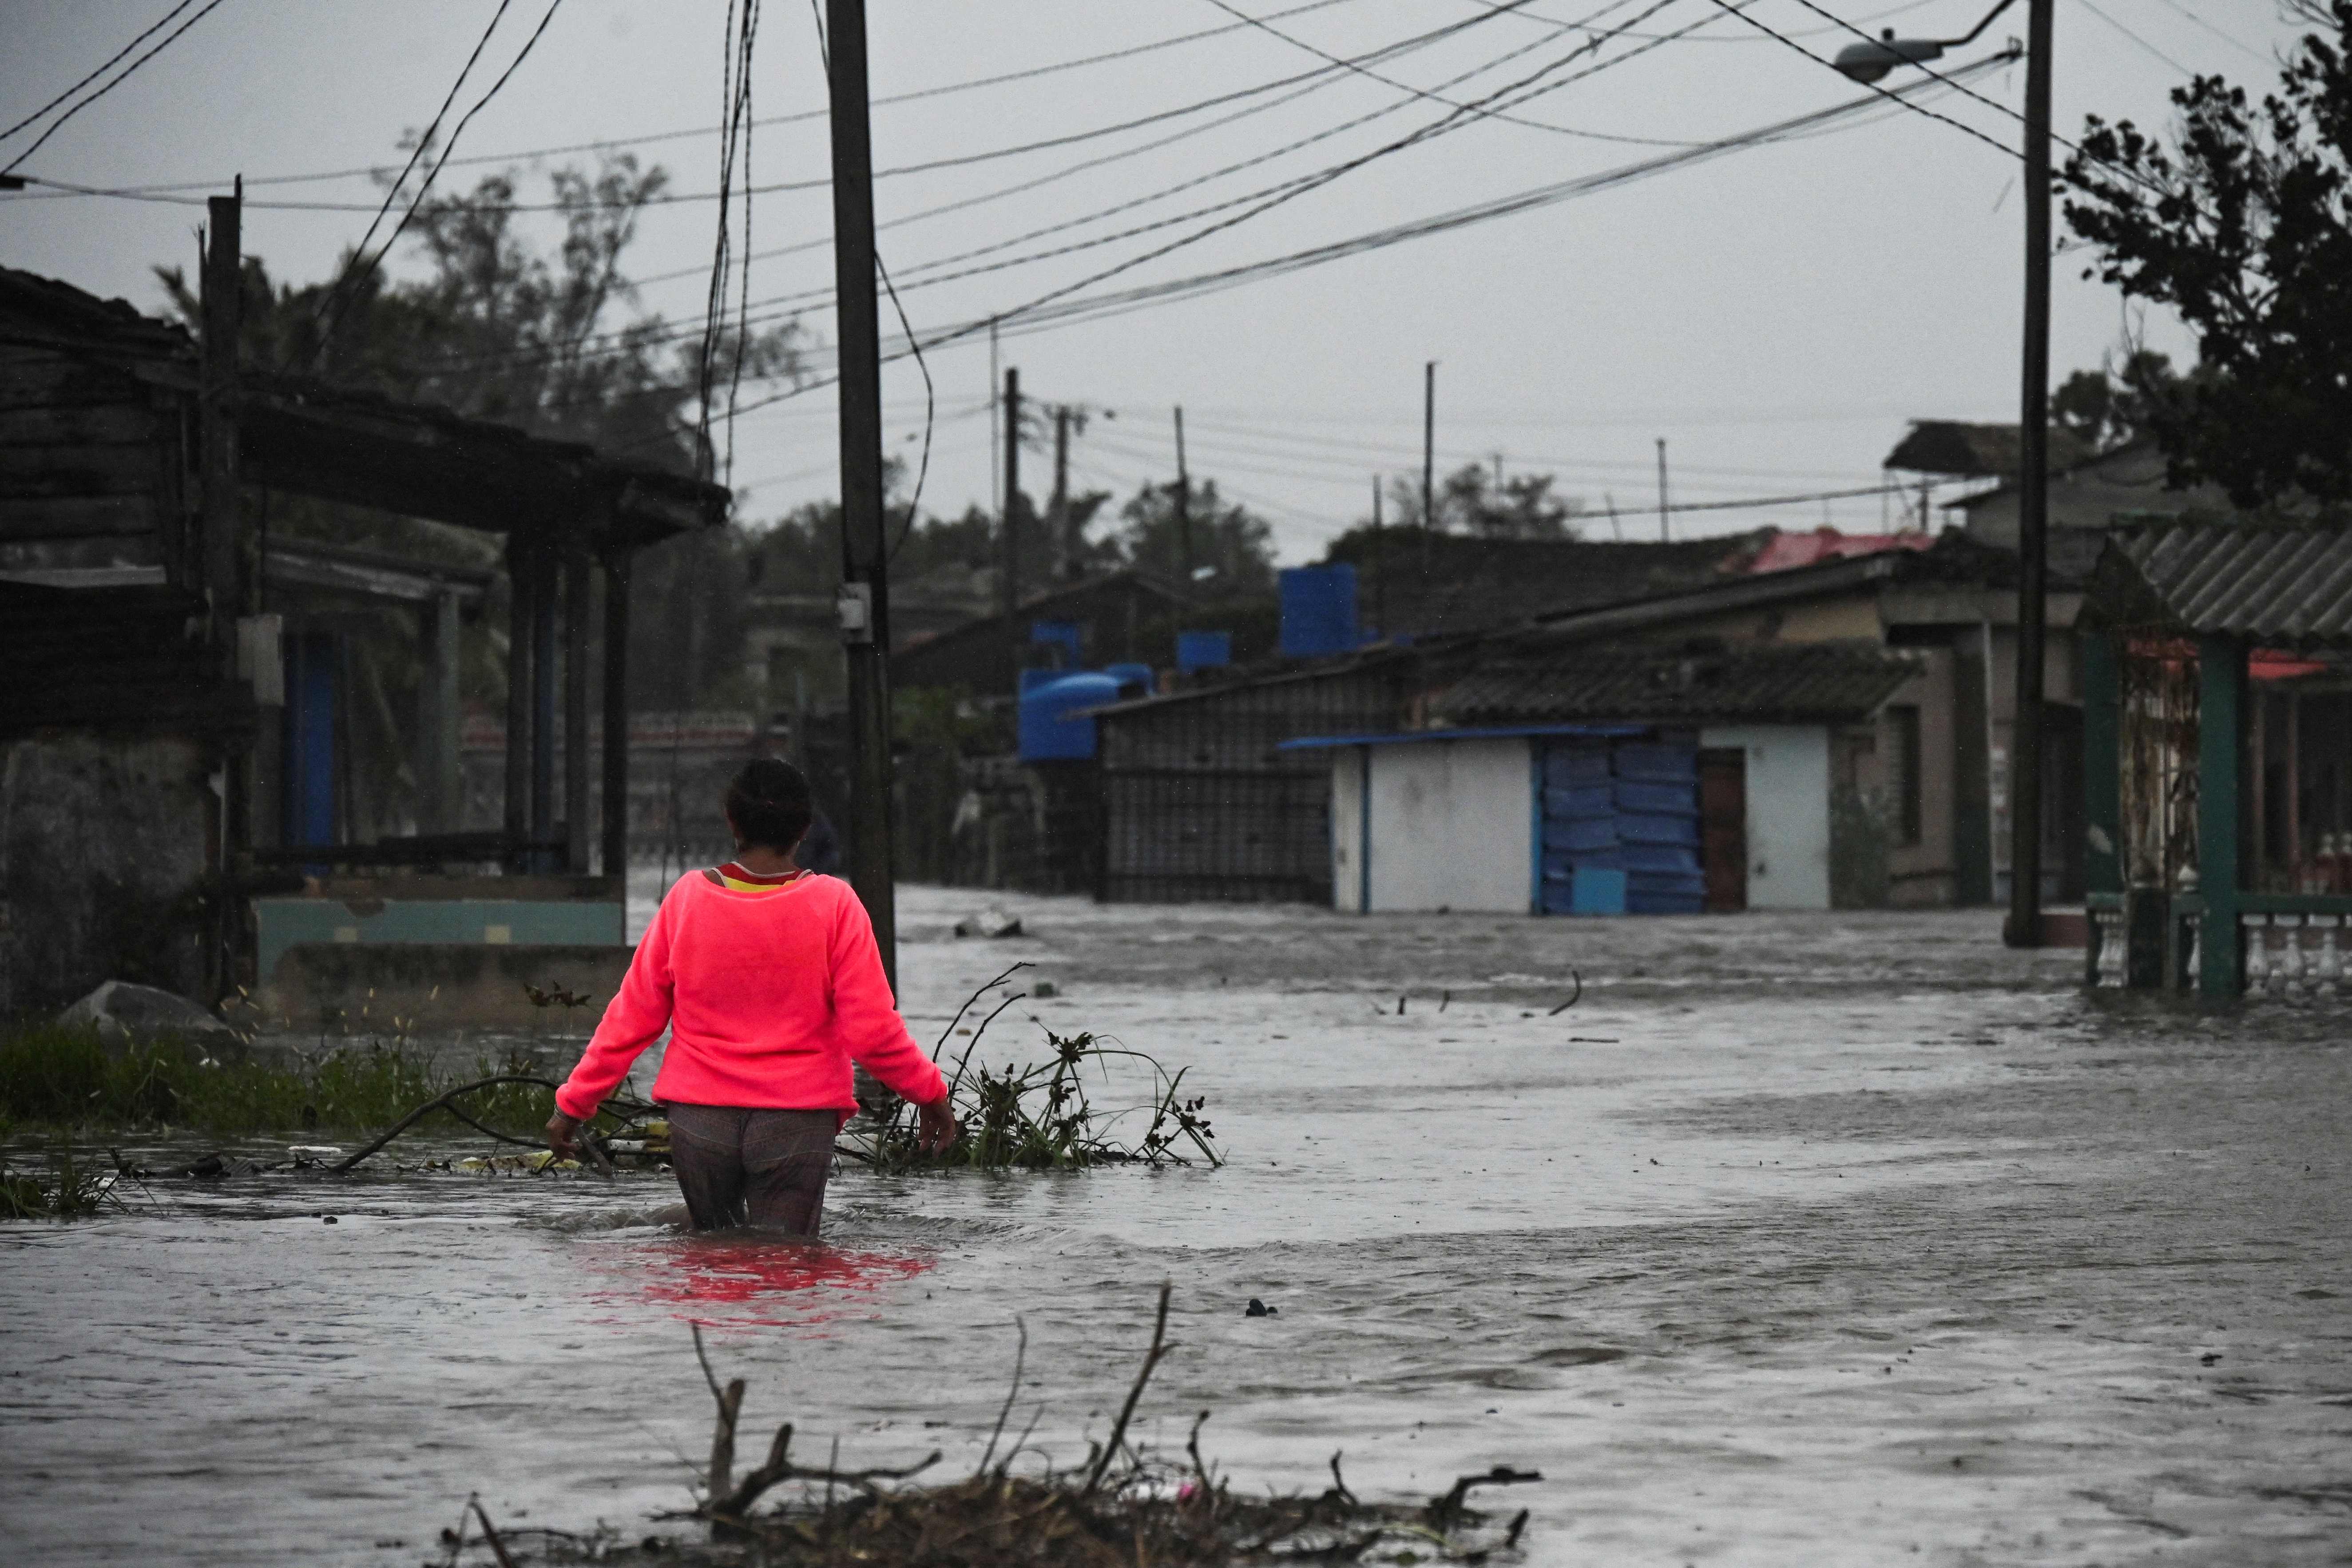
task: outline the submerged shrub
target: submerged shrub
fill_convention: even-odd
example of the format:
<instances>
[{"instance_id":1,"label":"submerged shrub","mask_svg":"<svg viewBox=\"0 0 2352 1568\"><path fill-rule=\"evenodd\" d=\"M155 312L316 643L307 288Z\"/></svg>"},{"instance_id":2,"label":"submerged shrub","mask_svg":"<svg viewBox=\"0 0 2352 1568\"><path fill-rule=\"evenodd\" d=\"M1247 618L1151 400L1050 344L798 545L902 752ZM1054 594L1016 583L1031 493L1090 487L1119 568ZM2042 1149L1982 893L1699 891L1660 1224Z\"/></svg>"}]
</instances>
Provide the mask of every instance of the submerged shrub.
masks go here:
<instances>
[{"instance_id":1,"label":"submerged shrub","mask_svg":"<svg viewBox=\"0 0 2352 1568\"><path fill-rule=\"evenodd\" d=\"M1189 1165L1196 1155L1213 1166L1221 1164L1201 1097L1182 1098L1183 1069L1171 1074L1154 1058L1088 1032L1066 1037L1046 1030L1050 1060L992 1072L983 1064L967 1073L970 1050L950 1080L950 1101L964 1134L953 1146L937 1155L924 1153L917 1145L917 1122L908 1107L898 1106L863 1149L845 1143L843 1151L880 1169L898 1170L932 1166L989 1168L1079 1168L1108 1164ZM1087 1092L1083 1069L1120 1059L1149 1068L1153 1091L1150 1102L1110 1111L1097 1108ZM1140 1137L1129 1142L1120 1134L1148 1113L1150 1120Z\"/></svg>"}]
</instances>

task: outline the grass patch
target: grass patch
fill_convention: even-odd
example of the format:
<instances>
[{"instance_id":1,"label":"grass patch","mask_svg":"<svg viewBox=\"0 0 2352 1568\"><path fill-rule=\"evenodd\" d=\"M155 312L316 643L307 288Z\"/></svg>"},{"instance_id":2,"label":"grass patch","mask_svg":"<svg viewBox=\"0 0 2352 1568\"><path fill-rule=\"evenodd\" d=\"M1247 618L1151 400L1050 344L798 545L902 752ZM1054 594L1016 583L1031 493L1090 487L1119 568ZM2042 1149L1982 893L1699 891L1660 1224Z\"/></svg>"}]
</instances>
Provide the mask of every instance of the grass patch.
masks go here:
<instances>
[{"instance_id":1,"label":"grass patch","mask_svg":"<svg viewBox=\"0 0 2352 1568\"><path fill-rule=\"evenodd\" d=\"M39 1167L12 1164L5 1155L0 1155L0 1219L71 1218L125 1209L116 1188L121 1177L112 1166L100 1167L76 1158L69 1145L60 1145Z\"/></svg>"},{"instance_id":2,"label":"grass patch","mask_svg":"<svg viewBox=\"0 0 2352 1568\"><path fill-rule=\"evenodd\" d=\"M159 1036L113 1050L92 1030L37 1024L0 1034L0 1133L33 1128L71 1132L185 1128L223 1135L293 1131L351 1131L384 1126L467 1079L497 1071L457 1072L436 1066L425 1053L400 1040L337 1046L267 1060L219 1061L188 1041ZM552 1098L543 1088L502 1084L468 1100L467 1113L488 1127L519 1134L535 1132L549 1115Z\"/></svg>"}]
</instances>

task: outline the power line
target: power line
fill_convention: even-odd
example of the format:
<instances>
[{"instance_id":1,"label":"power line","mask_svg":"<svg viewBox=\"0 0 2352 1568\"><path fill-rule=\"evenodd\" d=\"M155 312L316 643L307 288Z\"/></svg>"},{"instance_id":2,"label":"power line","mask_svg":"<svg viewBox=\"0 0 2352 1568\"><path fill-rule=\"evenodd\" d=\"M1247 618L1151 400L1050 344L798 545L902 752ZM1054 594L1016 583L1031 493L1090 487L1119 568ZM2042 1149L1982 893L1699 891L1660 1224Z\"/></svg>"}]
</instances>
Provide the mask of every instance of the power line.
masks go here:
<instances>
[{"instance_id":1,"label":"power line","mask_svg":"<svg viewBox=\"0 0 2352 1568\"><path fill-rule=\"evenodd\" d=\"M2193 76L2197 73L2171 57L2089 0L2079 0L2084 8L2143 50L2184 76Z\"/></svg>"},{"instance_id":2,"label":"power line","mask_svg":"<svg viewBox=\"0 0 2352 1568\"><path fill-rule=\"evenodd\" d=\"M37 121L110 69L140 45L184 11L195 0L177 0L169 12L137 36L98 67L28 115L0 131L0 140L5 140Z\"/></svg>"},{"instance_id":3,"label":"power line","mask_svg":"<svg viewBox=\"0 0 2352 1568\"><path fill-rule=\"evenodd\" d=\"M474 117L496 97L529 57L564 1L551 0L548 8L512 61L453 129L447 148L429 171L394 229L373 259L346 275L342 284L328 297L318 351L321 362L326 359L347 291L380 266L421 206L443 166ZM397 193L397 188L387 195L387 204Z\"/></svg>"},{"instance_id":4,"label":"power line","mask_svg":"<svg viewBox=\"0 0 2352 1568\"><path fill-rule=\"evenodd\" d=\"M2275 63L2272 57L2264 55L2215 26L2174 0L2158 0L2158 3L2263 65L2272 65Z\"/></svg>"},{"instance_id":5,"label":"power line","mask_svg":"<svg viewBox=\"0 0 2352 1568\"><path fill-rule=\"evenodd\" d=\"M1232 23L1090 56L873 99L873 108L947 96L1119 60L1244 29L1244 24ZM449 167L526 162L546 157L719 134L724 127L711 126L450 159ZM381 172L380 165L308 173L247 178L246 184L258 186L373 177ZM109 191L66 187L67 194L164 194L179 192L216 190L227 181L218 179L155 184ZM824 120L829 111L816 109L771 117L752 122L761 128ZM1358 0L1308 0L1273 16L1278 20ZM194 0L182 0L180 10Z\"/></svg>"},{"instance_id":6,"label":"power line","mask_svg":"<svg viewBox=\"0 0 2352 1568\"><path fill-rule=\"evenodd\" d=\"M1335 164L1246 193L1108 235L955 273L931 276L908 284L909 288L941 283L1064 255L1166 227L1262 200L1277 203L1328 183L1367 158L1381 155L1378 149L1372 153ZM1538 96L1560 90L1600 71L1622 64L1699 26L1712 25L1716 18L1711 16L1675 33L1659 37L1638 48L1596 64L1559 80L1536 88L1517 98L1508 98L1509 94L1582 56L1595 51L1609 40L1608 35L1580 46L1566 56L1530 76L1487 95L1485 103L1505 100L1517 105ZM831 290L820 287L788 295L772 297L755 303L772 312L761 319L772 319L785 311L776 308L796 306L812 308L831 298ZM1474 106L1464 106L1438 121L1423 127L1389 146L1387 152L1459 128ZM465 361L442 361L437 369L453 369L493 363L520 362L528 358L552 358L552 353L543 351L532 356L488 356ZM1213 172L1114 206L1110 212L1146 204L1216 176ZM650 340L629 329L601 336L627 340L631 348L663 340L661 335ZM1106 214L1100 213L1051 226L1044 232L1074 226ZM1674 0L1656 0L1643 16L1654 15ZM1306 138L1289 145L1294 149L1323 139L1325 132ZM1340 129L1361 123L1389 111L1384 110L1346 123ZM1018 242L1014 239L963 254L972 256ZM1462 80L1491 68L1499 61L1492 61L1464 75ZM1228 172L1263 160L1254 158L1215 172ZM962 257L950 257L928 265L922 271L933 271L939 267ZM1619 8L1626 0L1613 0L1596 16ZM1255 214L1244 212L1239 219L1228 220L1229 224ZM1528 52L1521 48L1502 58ZM1112 271L1136 264L1133 260ZM1093 281L1110 274L1098 274ZM1554 32L1555 38L1566 27ZM1190 238L1176 243L1190 244ZM1150 260L1149 256L1135 260ZM663 336L681 335L674 332Z\"/></svg>"},{"instance_id":7,"label":"power line","mask_svg":"<svg viewBox=\"0 0 2352 1568\"><path fill-rule=\"evenodd\" d=\"M874 172L876 180L941 172L1072 145L1184 117L1334 74L1339 68L1325 66L1119 121L1015 145L948 156ZM135 187L97 188L45 179L37 183L73 193L199 205L203 198L173 196ZM1366 58L1418 47L1489 21L1492 14L1468 17L1385 47ZM330 202L254 202L248 207L266 210L320 211L367 210L365 204ZM829 179L814 179L749 187L759 194L786 193L829 188ZM673 193L650 199L645 205L672 205L719 200L721 192ZM566 210L562 203L505 203L490 210L522 213Z\"/></svg>"},{"instance_id":8,"label":"power line","mask_svg":"<svg viewBox=\"0 0 2352 1568\"><path fill-rule=\"evenodd\" d=\"M1764 145L1875 107L1875 98L1862 98L1812 111L1692 151L1651 159L1276 256L1181 278L1077 298L1052 296L941 330L926 341L932 348L984 331L995 321L1017 332L1044 330L1082 320L1098 320L1172 299L1195 298L1335 260L1592 193L1751 146ZM779 404L830 383L829 378L817 378L746 406L745 413ZM2009 62L1998 55L1963 68L1959 75L1981 74ZM1894 90L1896 97L1933 91L1936 85L1922 78ZM902 345L887 352L892 358L908 351Z\"/></svg>"},{"instance_id":9,"label":"power line","mask_svg":"<svg viewBox=\"0 0 2352 1568\"><path fill-rule=\"evenodd\" d=\"M1247 15L1224 0L1208 0L1211 5L1283 42L1376 82L1415 98L1454 109L1469 107L1443 97L1438 91L1421 89L1395 79L1284 32L1268 22ZM1527 119L1497 111L1479 110L1480 117L1559 134L1630 144L1687 146L1693 143L1594 132ZM1489 5L1490 11L1499 15L1514 7L1498 4ZM1560 25L1552 36L1571 29L1572 25Z\"/></svg>"},{"instance_id":10,"label":"power line","mask_svg":"<svg viewBox=\"0 0 2352 1568\"><path fill-rule=\"evenodd\" d=\"M2021 161L2021 154L1996 139L1958 120L1900 99L1900 89L1885 89L1873 82L1864 82L1872 92L1895 101L1903 102L1916 112L1951 127L1999 151L2007 158ZM1833 65L1759 19L1743 12L1741 17L1760 31L1816 63L1834 68ZM1709 0L1727 11L1734 9L1726 0ZM1949 82L1937 73L1928 72L1936 80Z\"/></svg>"},{"instance_id":11,"label":"power line","mask_svg":"<svg viewBox=\"0 0 2352 1568\"><path fill-rule=\"evenodd\" d=\"M1409 108L1409 100L1400 100L1276 147L1129 200L940 260L963 260L1115 215L1276 159ZM1300 99L1339 79L1325 71L1315 83L1266 103L1112 153L1075 163L1048 174L906 214L880 225L884 229L896 228L1028 192L1085 172L1150 152ZM1439 84L1441 89L1462 84L1542 45L1540 40L1497 57ZM829 246L830 237L816 237L754 255L753 259L765 260ZM1424 35L1360 56L1359 59L1397 55L1429 42L1436 35ZM637 279L640 287L692 276L697 269L688 269ZM1696 143L1609 136L1604 140L1685 147ZM1559 25L1549 37L1567 31L1590 29L1582 23ZM1626 2L1614 0L1595 16Z\"/></svg>"},{"instance_id":12,"label":"power line","mask_svg":"<svg viewBox=\"0 0 2352 1568\"><path fill-rule=\"evenodd\" d=\"M215 9L223 0L209 0L202 8L119 74L78 101L49 125L37 139L14 159L2 172L12 172L77 115L126 80Z\"/></svg>"},{"instance_id":13,"label":"power line","mask_svg":"<svg viewBox=\"0 0 2352 1568\"><path fill-rule=\"evenodd\" d=\"M379 225L421 159L434 146L441 124L507 11L511 0L499 0L492 17L480 36L425 131L418 137L400 174L386 190L382 204L352 254L352 266L365 255ZM339 280L333 292L341 290L344 281Z\"/></svg>"}]
</instances>

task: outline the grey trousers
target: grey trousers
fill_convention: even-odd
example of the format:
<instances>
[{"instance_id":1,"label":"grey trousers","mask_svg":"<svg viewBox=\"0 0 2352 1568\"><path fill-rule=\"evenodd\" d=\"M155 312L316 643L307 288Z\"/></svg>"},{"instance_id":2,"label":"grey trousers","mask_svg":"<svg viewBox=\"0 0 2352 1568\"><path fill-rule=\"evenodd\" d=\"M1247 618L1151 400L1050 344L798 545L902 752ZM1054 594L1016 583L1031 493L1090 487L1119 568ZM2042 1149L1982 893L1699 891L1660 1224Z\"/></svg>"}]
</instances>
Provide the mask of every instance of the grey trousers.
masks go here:
<instances>
[{"instance_id":1,"label":"grey trousers","mask_svg":"<svg viewBox=\"0 0 2352 1568\"><path fill-rule=\"evenodd\" d=\"M675 1104L667 1106L673 1167L696 1231L747 1226L807 1237L818 1235L839 1118L835 1112Z\"/></svg>"}]
</instances>

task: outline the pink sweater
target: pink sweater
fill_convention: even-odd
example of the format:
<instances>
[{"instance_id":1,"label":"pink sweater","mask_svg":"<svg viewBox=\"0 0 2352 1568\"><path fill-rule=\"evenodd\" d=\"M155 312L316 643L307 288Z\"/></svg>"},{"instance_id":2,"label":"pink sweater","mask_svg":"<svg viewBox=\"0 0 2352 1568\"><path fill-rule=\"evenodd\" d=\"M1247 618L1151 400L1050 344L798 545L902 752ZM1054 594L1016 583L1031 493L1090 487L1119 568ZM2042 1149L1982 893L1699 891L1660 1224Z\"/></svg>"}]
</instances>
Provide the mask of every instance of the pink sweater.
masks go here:
<instances>
[{"instance_id":1,"label":"pink sweater","mask_svg":"<svg viewBox=\"0 0 2352 1568\"><path fill-rule=\"evenodd\" d=\"M942 1078L898 1014L866 912L846 882L814 873L776 888L738 892L694 870L671 887L582 1059L555 1099L565 1114L586 1121L667 1024L673 1031L652 1095L659 1103L783 1109L834 1109L846 1121L855 1110L852 1061L862 1063L894 1092L922 1104L947 1092Z\"/></svg>"}]
</instances>

